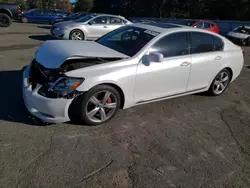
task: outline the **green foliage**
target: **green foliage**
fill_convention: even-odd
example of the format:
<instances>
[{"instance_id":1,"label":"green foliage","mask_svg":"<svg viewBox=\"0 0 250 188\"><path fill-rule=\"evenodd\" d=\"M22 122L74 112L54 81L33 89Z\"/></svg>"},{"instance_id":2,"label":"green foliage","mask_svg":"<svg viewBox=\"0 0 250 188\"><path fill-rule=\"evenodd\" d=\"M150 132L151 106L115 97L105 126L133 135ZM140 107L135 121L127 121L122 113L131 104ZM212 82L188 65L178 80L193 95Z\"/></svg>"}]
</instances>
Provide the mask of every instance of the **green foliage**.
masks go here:
<instances>
[{"instance_id":1,"label":"green foliage","mask_svg":"<svg viewBox=\"0 0 250 188\"><path fill-rule=\"evenodd\" d=\"M78 0L75 5L75 11L90 11L93 7L93 2L94 4L93 0Z\"/></svg>"},{"instance_id":2,"label":"green foliage","mask_svg":"<svg viewBox=\"0 0 250 188\"><path fill-rule=\"evenodd\" d=\"M249 20L250 12L250 0L182 0L78 0L75 4L75 11L90 11L100 13L108 13L113 14L122 15L126 17L153 17L182 18L205 19L216 19L239 20ZM59 8L67 10L71 10L71 6L68 0L5 0L0 0L0 2L16 2L21 5L22 9L37 8L46 8L50 9Z\"/></svg>"}]
</instances>

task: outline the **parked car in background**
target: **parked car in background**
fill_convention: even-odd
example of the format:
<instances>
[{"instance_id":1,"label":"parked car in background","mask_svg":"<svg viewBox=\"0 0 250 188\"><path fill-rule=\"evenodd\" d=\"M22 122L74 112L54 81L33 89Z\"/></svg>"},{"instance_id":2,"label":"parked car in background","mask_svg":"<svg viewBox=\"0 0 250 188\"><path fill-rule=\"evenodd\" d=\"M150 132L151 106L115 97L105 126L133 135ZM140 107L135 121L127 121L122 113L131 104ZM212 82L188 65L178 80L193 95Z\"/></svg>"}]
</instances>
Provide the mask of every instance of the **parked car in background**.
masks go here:
<instances>
[{"instance_id":1,"label":"parked car in background","mask_svg":"<svg viewBox=\"0 0 250 188\"><path fill-rule=\"evenodd\" d=\"M195 22L196 23L198 21L188 20L179 20L174 23L186 26L193 26Z\"/></svg>"},{"instance_id":2,"label":"parked car in background","mask_svg":"<svg viewBox=\"0 0 250 188\"><path fill-rule=\"evenodd\" d=\"M90 14L89 12L75 12L77 13L73 13L65 17L57 18L53 19L51 22L52 25L59 22L66 21L75 20L80 19L80 18Z\"/></svg>"},{"instance_id":3,"label":"parked car in background","mask_svg":"<svg viewBox=\"0 0 250 188\"><path fill-rule=\"evenodd\" d=\"M226 36L228 39L235 43L239 45L247 46L250 45L250 26L246 26L243 25L236 27L234 30L229 32Z\"/></svg>"},{"instance_id":4,"label":"parked car in background","mask_svg":"<svg viewBox=\"0 0 250 188\"><path fill-rule=\"evenodd\" d=\"M56 13L62 14L67 16L71 14L71 13L65 10L59 9L53 9L53 11L58 12Z\"/></svg>"},{"instance_id":5,"label":"parked car in background","mask_svg":"<svg viewBox=\"0 0 250 188\"><path fill-rule=\"evenodd\" d=\"M229 84L237 78L241 72L244 63L243 52L241 48L220 35L204 30L170 24L138 24L128 25L117 29L94 41L73 41L53 40L44 42L38 50L32 63L23 72L23 96L25 104L30 113L46 122L57 123L71 120L91 125L96 125L107 122L114 117L119 108L125 109L133 106L206 91L213 96L221 95L225 91Z\"/></svg>"},{"instance_id":6,"label":"parked car in background","mask_svg":"<svg viewBox=\"0 0 250 188\"><path fill-rule=\"evenodd\" d=\"M32 9L28 11L24 13L23 12L22 18L23 19L21 19L23 23L28 23L26 22L33 23L47 23L51 24L51 21L57 18L59 18L67 16L67 14L65 13L61 13L54 10L40 9Z\"/></svg>"},{"instance_id":7,"label":"parked car in background","mask_svg":"<svg viewBox=\"0 0 250 188\"><path fill-rule=\"evenodd\" d=\"M204 20L200 20L196 22L192 25L192 27L199 28L213 32L218 33L219 35L220 30L219 32L219 28L216 23L212 22L213 21Z\"/></svg>"},{"instance_id":8,"label":"parked car in background","mask_svg":"<svg viewBox=\"0 0 250 188\"><path fill-rule=\"evenodd\" d=\"M15 4L7 3L0 3L0 27L7 27L11 25L12 18L13 19L17 19L19 18L21 14L21 10L19 5Z\"/></svg>"},{"instance_id":9,"label":"parked car in background","mask_svg":"<svg viewBox=\"0 0 250 188\"><path fill-rule=\"evenodd\" d=\"M93 40L98 38L104 35L109 32L127 24L131 24L131 22L127 20L123 17L119 16L104 14L90 14L79 19L71 21L60 22L53 25L51 29L51 35L56 38L62 39L79 40Z\"/></svg>"}]
</instances>

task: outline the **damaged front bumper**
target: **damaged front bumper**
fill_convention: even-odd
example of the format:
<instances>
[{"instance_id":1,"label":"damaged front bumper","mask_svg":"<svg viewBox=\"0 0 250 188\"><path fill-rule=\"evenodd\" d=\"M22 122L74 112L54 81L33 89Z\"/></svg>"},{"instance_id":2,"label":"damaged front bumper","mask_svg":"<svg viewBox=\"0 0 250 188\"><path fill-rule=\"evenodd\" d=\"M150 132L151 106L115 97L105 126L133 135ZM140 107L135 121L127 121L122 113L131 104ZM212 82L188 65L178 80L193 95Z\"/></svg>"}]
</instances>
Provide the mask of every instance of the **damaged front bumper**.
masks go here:
<instances>
[{"instance_id":1,"label":"damaged front bumper","mask_svg":"<svg viewBox=\"0 0 250 188\"><path fill-rule=\"evenodd\" d=\"M50 123L60 123L70 121L69 114L68 116L69 107L73 100L74 99L56 98L47 98L43 96L38 94L38 90L43 86L37 84L36 88L32 88L32 86L29 82L30 73L30 69L31 65L30 65L24 69L23 74L23 85L22 83L23 97L24 103L26 107L31 114L44 121Z\"/></svg>"}]
</instances>

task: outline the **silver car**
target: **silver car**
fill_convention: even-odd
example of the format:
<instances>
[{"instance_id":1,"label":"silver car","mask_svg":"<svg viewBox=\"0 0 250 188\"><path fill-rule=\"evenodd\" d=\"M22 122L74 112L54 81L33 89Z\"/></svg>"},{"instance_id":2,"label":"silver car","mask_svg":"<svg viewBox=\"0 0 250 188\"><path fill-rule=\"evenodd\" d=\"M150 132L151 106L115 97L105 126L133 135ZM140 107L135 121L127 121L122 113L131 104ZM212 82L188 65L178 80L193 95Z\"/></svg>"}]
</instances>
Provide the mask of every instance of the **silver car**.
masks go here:
<instances>
[{"instance_id":1,"label":"silver car","mask_svg":"<svg viewBox=\"0 0 250 188\"><path fill-rule=\"evenodd\" d=\"M54 24L51 29L51 35L56 38L62 39L79 40L94 40L106 34L111 31L128 24L132 24L131 22L127 20L123 17L119 16L104 14L91 14L86 16L85 16L77 20L71 21L67 21Z\"/></svg>"}]
</instances>

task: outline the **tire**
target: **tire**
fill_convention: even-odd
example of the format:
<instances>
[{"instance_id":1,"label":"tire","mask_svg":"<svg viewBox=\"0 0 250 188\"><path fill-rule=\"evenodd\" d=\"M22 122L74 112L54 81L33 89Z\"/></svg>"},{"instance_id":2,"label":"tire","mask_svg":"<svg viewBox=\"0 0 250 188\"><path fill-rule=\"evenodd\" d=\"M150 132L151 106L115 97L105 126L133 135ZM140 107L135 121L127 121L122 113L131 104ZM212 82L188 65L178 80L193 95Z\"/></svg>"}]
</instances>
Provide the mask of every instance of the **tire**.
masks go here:
<instances>
[{"instance_id":1,"label":"tire","mask_svg":"<svg viewBox=\"0 0 250 188\"><path fill-rule=\"evenodd\" d=\"M208 91L208 94L212 96L218 96L224 93L230 83L232 76L231 72L227 69L224 69L218 73L214 79Z\"/></svg>"},{"instance_id":2,"label":"tire","mask_svg":"<svg viewBox=\"0 0 250 188\"><path fill-rule=\"evenodd\" d=\"M28 23L28 18L26 17L22 17L21 21L24 23Z\"/></svg>"},{"instance_id":3,"label":"tire","mask_svg":"<svg viewBox=\"0 0 250 188\"><path fill-rule=\"evenodd\" d=\"M9 27L11 24L11 19L7 14L1 13L0 14L0 27Z\"/></svg>"},{"instance_id":4,"label":"tire","mask_svg":"<svg viewBox=\"0 0 250 188\"><path fill-rule=\"evenodd\" d=\"M69 112L69 116L72 122L79 122L80 124L93 125L91 126L98 125L99 125L109 121L115 116L120 107L121 102L121 98L119 92L114 88L108 85L98 85L88 91L83 95L79 96L78 98L74 100L70 107Z\"/></svg>"},{"instance_id":5,"label":"tire","mask_svg":"<svg viewBox=\"0 0 250 188\"><path fill-rule=\"evenodd\" d=\"M70 33L69 39L72 40L85 40L85 36L83 32L81 30L75 29L77 30L72 30Z\"/></svg>"}]
</instances>

